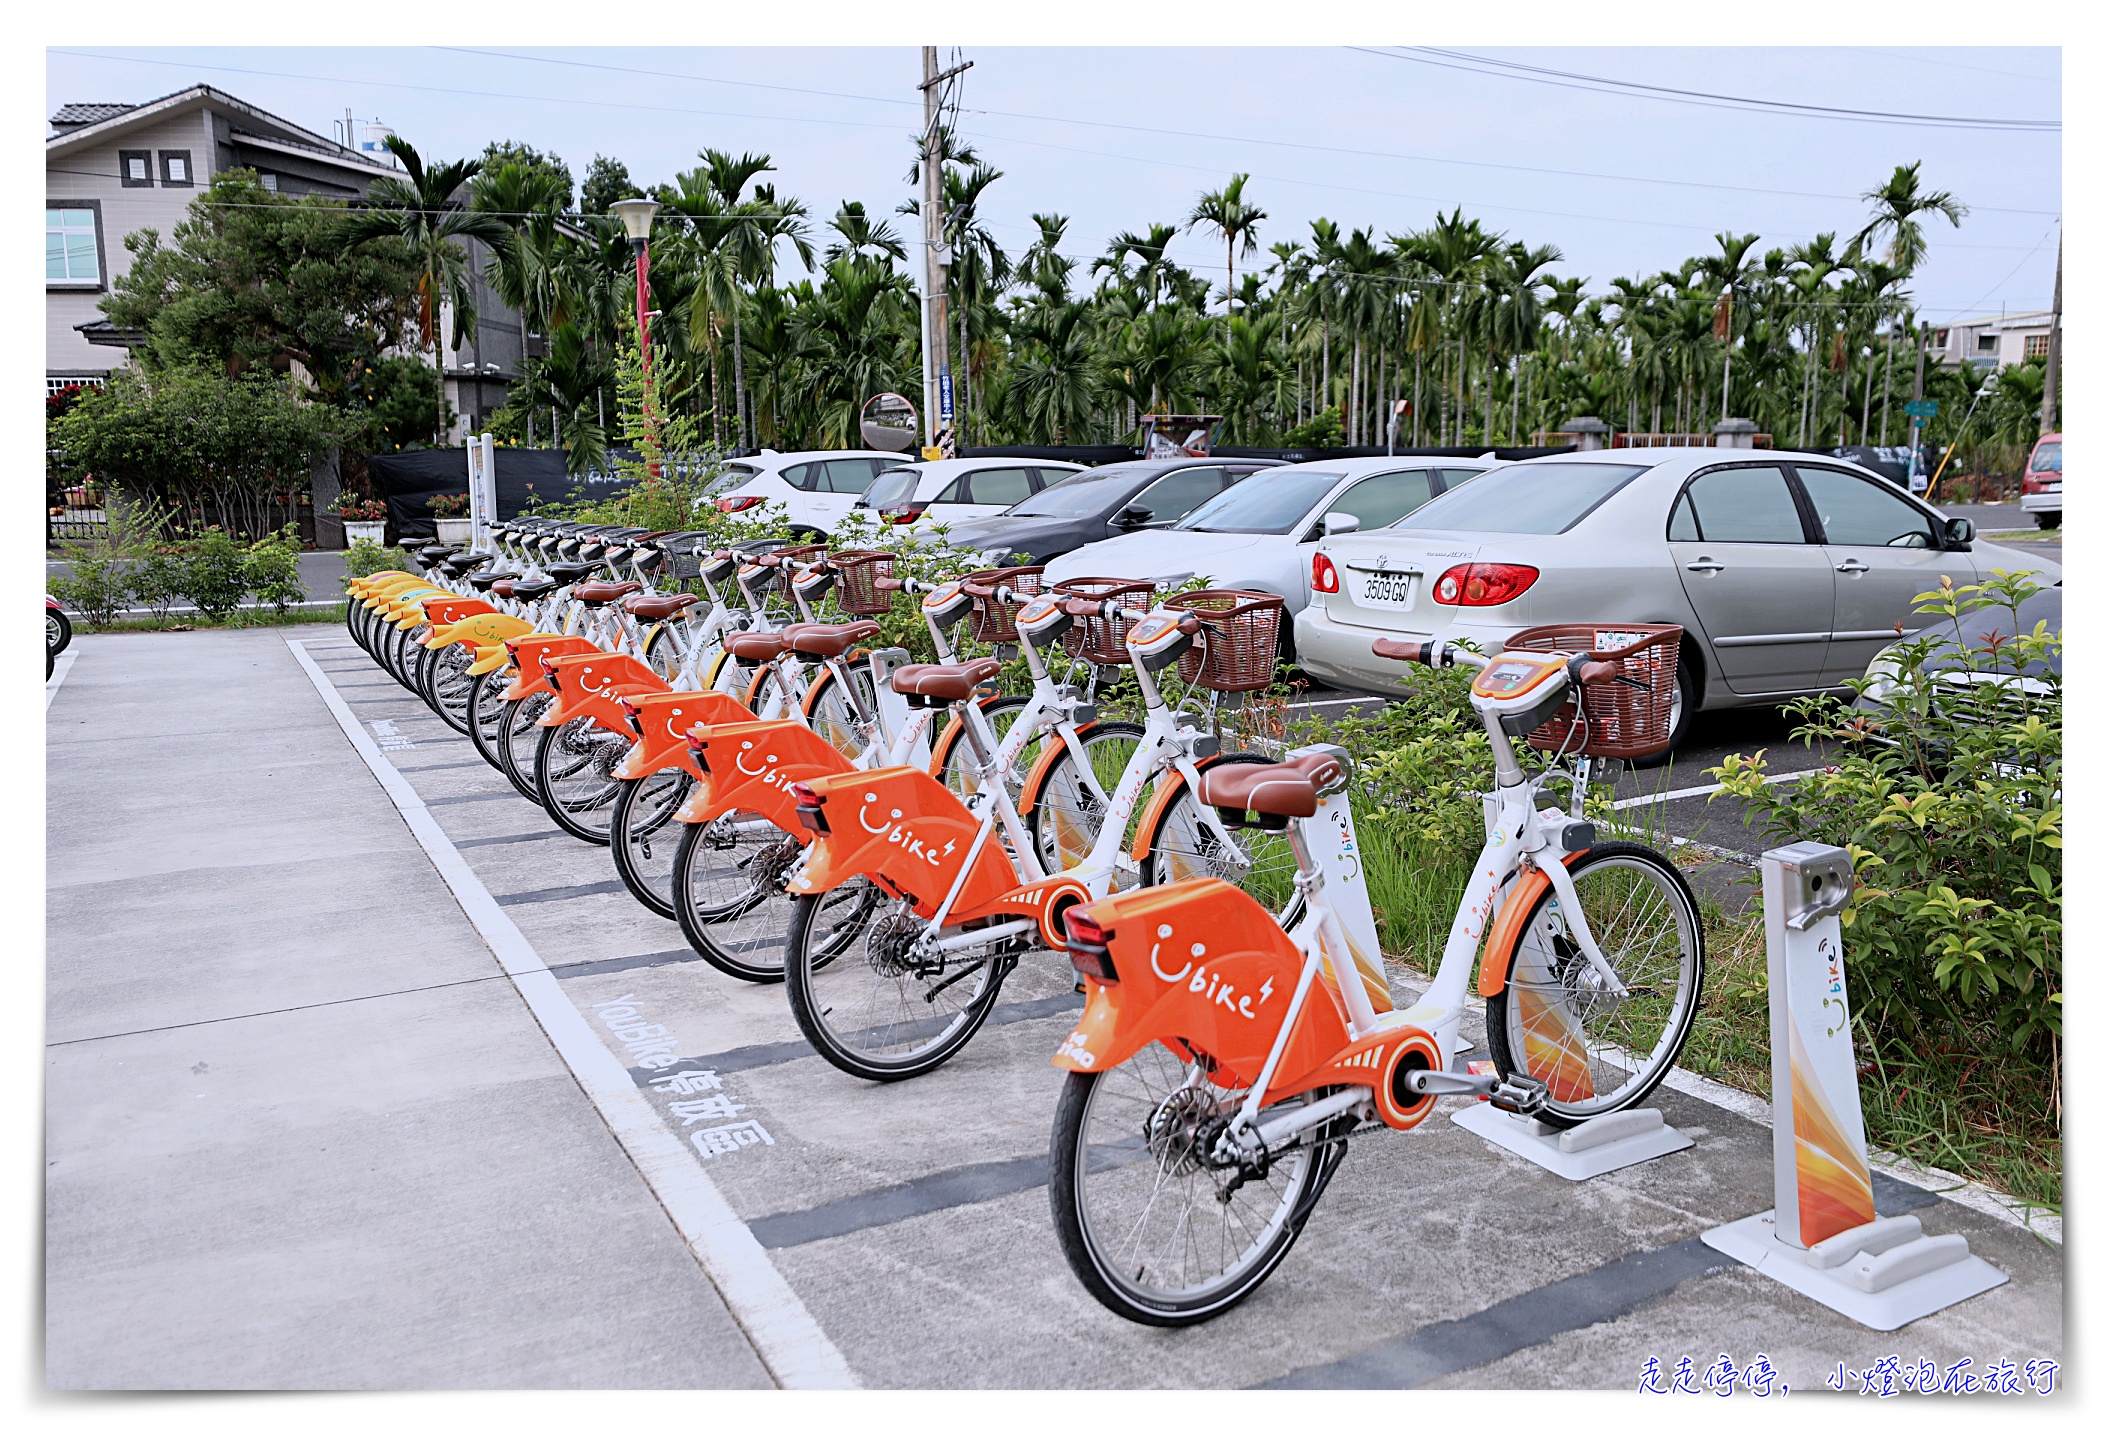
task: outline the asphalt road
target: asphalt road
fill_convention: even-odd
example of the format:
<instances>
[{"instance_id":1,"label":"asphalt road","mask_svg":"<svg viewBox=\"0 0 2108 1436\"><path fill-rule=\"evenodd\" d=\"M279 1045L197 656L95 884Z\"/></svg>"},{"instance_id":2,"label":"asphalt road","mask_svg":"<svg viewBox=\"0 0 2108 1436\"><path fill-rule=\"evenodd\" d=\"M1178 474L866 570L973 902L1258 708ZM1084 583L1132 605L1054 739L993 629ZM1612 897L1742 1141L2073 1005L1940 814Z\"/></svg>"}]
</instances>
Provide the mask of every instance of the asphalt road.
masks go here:
<instances>
[{"instance_id":1,"label":"asphalt road","mask_svg":"<svg viewBox=\"0 0 2108 1436\"><path fill-rule=\"evenodd\" d=\"M1131 1326L1098 1308L1068 1272L1049 1227L1044 1160L1060 1075L1047 1061L1073 1017L1067 964L1047 953L1026 958L990 1024L952 1064L921 1080L880 1086L849 1079L804 1047L780 990L721 977L616 882L606 850L569 839L335 628L87 638L52 710L55 773L96 772L101 788L52 803L54 1030L46 1124L62 1165L47 1227L48 1358L67 1386L745 1384L757 1367L686 1270L670 1223L638 1220L638 1174L580 1125L576 1087L538 1085L555 1059L514 1003L441 1001L517 986L551 1036L579 1025L622 1061L612 1012L660 1033L677 1064L630 1072L631 1096L678 1145L728 1115L752 1140L649 1169L653 1183L705 1184L727 1208L710 1241L749 1241L862 1385L911 1387L1395 1386L1633 1388L1644 1363L1766 1358L1790 1386L1810 1392L1841 1362L2062 1359L2062 1251L1962 1201L1877 1175L1878 1209L1916 1212L1930 1233L1960 1232L2012 1282L1896 1335L1873 1334L1702 1246L1700 1232L1771 1206L1771 1137L1761 1104L1676 1073L1658 1105L1696 1146L1575 1186L1437 1116L1412 1133L1359 1138L1298 1246L1254 1299L1204 1328L1173 1332ZM100 732L113 699L165 691L178 671L186 693L244 692L239 734L197 713L181 759L203 800L109 768L106 754L162 765L167 753ZM439 884L375 806L380 786L323 711L331 694L378 747L371 760L447 877ZM476 962L463 911L517 927L503 968ZM223 1019L261 973L274 980L246 1009L300 1005L293 1018ZM287 639L304 644L323 677L308 688ZM149 798L183 823L138 822ZM740 1333L768 1331L734 1303ZM222 768L255 780L216 789ZM115 943L109 901L126 897ZM1721 730L1717 746L1763 735Z\"/></svg>"}]
</instances>

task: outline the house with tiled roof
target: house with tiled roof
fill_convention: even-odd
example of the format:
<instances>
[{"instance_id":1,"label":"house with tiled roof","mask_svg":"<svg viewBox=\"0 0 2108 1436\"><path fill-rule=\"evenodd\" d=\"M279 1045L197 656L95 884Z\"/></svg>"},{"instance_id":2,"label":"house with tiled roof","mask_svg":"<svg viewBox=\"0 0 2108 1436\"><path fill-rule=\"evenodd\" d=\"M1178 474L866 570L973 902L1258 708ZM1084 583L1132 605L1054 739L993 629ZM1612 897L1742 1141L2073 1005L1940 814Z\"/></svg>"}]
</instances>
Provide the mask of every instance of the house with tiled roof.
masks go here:
<instances>
[{"instance_id":1,"label":"house with tiled roof","mask_svg":"<svg viewBox=\"0 0 2108 1436\"><path fill-rule=\"evenodd\" d=\"M167 241L201 188L215 175L236 168L254 169L265 188L287 195L322 194L357 203L380 177L400 173L386 153L364 153L201 83L142 103L99 101L64 103L51 117L47 143L47 394L74 383L100 384L125 363L140 336L115 329L98 308L114 280L130 268L125 236L151 226ZM525 349L519 321L478 278L478 328L474 339L444 355L449 401L468 423L479 425L501 404ZM479 275L488 253L470 242L470 273Z\"/></svg>"}]
</instances>

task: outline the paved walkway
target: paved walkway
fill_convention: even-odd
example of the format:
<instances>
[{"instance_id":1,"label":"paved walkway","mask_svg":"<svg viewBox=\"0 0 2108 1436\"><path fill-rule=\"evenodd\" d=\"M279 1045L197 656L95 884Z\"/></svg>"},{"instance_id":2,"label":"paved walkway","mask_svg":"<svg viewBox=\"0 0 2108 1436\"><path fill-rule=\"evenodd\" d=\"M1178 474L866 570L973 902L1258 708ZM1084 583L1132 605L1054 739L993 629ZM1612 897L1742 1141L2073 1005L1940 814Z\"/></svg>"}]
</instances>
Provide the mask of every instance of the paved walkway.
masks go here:
<instances>
[{"instance_id":1,"label":"paved walkway","mask_svg":"<svg viewBox=\"0 0 2108 1436\"><path fill-rule=\"evenodd\" d=\"M1677 1072L1657 1104L1695 1147L1574 1186L1437 1117L1412 1133L1359 1137L1308 1231L1264 1290L1221 1320L1179 1333L1130 1326L1092 1303L1064 1264L1048 1223L1045 1151L1059 1075L1047 1062L1075 1009L1066 963L1039 953L1013 974L989 1027L949 1066L919 1081L875 1086L845 1078L805 1047L779 989L724 980L616 882L607 852L566 837L335 628L90 638L52 707L48 1351L55 1386L758 1384L781 1370L785 1321L870 1387L1337 1386L1633 1387L1646 1359L1768 1358L1798 1392L1818 1391L1838 1363L2062 1360L2062 1251L1996 1216L1984 1198L1876 1176L1878 1208L1957 1233L2013 1280L1894 1334L1873 1334L1704 1248L1699 1233L1771 1205L1771 1140L1763 1104ZM729 1105L756 1140L703 1163L689 1155L692 1080ZM621 1054L632 1026L683 1060L656 1072ZM757 1321L751 1292L773 1281L783 1297ZM692 1215L702 1197L719 1213L698 1236ZM322 687L305 675L288 637L310 652Z\"/></svg>"},{"instance_id":2,"label":"paved walkway","mask_svg":"<svg viewBox=\"0 0 2108 1436\"><path fill-rule=\"evenodd\" d=\"M87 637L49 711L46 1372L54 1389L768 1386L770 1376L681 1236L291 655L283 630ZM362 655L345 679L378 678Z\"/></svg>"}]
</instances>

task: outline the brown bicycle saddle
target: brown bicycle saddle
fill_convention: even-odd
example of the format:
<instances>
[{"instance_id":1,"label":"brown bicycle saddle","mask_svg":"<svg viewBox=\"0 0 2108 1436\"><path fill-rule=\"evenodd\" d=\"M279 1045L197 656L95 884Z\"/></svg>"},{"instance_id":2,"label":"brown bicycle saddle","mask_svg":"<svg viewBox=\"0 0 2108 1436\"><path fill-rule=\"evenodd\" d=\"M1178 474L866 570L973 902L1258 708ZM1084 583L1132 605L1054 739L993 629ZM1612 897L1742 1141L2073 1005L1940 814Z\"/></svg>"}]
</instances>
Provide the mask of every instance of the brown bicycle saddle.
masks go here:
<instances>
[{"instance_id":1,"label":"brown bicycle saddle","mask_svg":"<svg viewBox=\"0 0 2108 1436\"><path fill-rule=\"evenodd\" d=\"M1218 764L1201 772L1197 796L1201 802L1217 808L1282 817L1309 817L1317 811L1317 789L1332 782L1341 768L1338 758L1328 754L1309 754L1272 764Z\"/></svg>"},{"instance_id":2,"label":"brown bicycle saddle","mask_svg":"<svg viewBox=\"0 0 2108 1436\"><path fill-rule=\"evenodd\" d=\"M952 701L962 701L970 697L977 686L995 676L1002 666L1000 660L990 657L957 664L917 664L901 667L891 676L895 692Z\"/></svg>"}]
</instances>

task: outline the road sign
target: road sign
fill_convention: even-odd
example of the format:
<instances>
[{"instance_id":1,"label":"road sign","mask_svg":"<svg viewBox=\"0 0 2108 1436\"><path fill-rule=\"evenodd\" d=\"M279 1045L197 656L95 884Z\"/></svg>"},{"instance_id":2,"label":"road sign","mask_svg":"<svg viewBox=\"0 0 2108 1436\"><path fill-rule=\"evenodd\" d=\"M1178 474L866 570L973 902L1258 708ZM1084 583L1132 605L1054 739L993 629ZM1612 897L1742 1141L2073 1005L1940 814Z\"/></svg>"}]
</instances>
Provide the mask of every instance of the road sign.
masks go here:
<instances>
[{"instance_id":1,"label":"road sign","mask_svg":"<svg viewBox=\"0 0 2108 1436\"><path fill-rule=\"evenodd\" d=\"M1906 414L1913 418L1928 419L1935 416L1939 407L1937 401L1929 400L1914 400L1906 403L1904 407Z\"/></svg>"}]
</instances>

